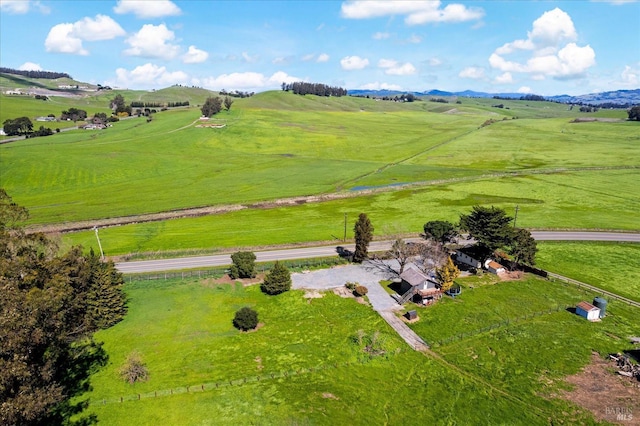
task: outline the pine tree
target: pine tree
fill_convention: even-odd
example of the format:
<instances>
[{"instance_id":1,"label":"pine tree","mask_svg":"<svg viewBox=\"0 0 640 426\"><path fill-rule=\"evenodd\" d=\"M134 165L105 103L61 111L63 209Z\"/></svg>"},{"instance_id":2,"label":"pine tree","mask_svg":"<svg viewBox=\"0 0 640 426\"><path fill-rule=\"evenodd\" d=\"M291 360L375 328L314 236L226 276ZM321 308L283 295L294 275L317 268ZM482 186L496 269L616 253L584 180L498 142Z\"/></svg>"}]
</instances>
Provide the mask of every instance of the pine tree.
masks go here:
<instances>
[{"instance_id":1,"label":"pine tree","mask_svg":"<svg viewBox=\"0 0 640 426\"><path fill-rule=\"evenodd\" d=\"M264 281L261 286L262 291L270 295L276 295L288 291L291 287L292 282L289 270L282 264L277 261L276 262L273 268L265 277Z\"/></svg>"},{"instance_id":2,"label":"pine tree","mask_svg":"<svg viewBox=\"0 0 640 426\"><path fill-rule=\"evenodd\" d=\"M368 246L372 239L374 229L368 217L365 213L361 213L355 224L354 230L355 234L355 251L353 257L354 262L360 263L368 258Z\"/></svg>"}]
</instances>

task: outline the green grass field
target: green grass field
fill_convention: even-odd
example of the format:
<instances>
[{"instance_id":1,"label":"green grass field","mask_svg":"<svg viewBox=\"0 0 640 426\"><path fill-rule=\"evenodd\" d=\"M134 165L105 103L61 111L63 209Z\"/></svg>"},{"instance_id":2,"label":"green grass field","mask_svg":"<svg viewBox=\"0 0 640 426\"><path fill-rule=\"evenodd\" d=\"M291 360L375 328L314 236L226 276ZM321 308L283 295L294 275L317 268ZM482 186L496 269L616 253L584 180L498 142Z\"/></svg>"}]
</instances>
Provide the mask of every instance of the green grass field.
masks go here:
<instances>
[{"instance_id":1,"label":"green grass field","mask_svg":"<svg viewBox=\"0 0 640 426\"><path fill-rule=\"evenodd\" d=\"M640 245L631 243L572 242L544 242L538 244L537 263L544 269L582 281L640 302Z\"/></svg>"},{"instance_id":2,"label":"green grass field","mask_svg":"<svg viewBox=\"0 0 640 426\"><path fill-rule=\"evenodd\" d=\"M435 424L548 424L548 420L591 423L590 415L549 394L563 387L561 379L589 362L591 350L619 351L627 334L640 332L631 308L611 302L608 319L595 325L564 311L518 320L522 316L591 297L571 287L532 278L519 282L460 280L464 288L462 296L420 310L420 321L412 327L432 343L465 332L469 336L434 347L443 360L411 351L371 308L327 293L322 299L304 299L302 291L292 291L273 298L261 294L258 286L216 285L207 280L139 281L127 285L130 311L123 322L96 335L109 355L109 364L92 377L93 391L83 396L91 401L88 412L96 414L101 424L152 423L223 424L257 421L270 424L333 424L346 422L357 424L412 422ZM120 379L117 372L129 352L139 351L151 372L148 382L129 385ZM254 307L264 325L256 331L242 334L230 325L235 311L244 305ZM354 340L360 329L368 335L378 330L386 355L370 358ZM503 322L506 318L513 322L480 334L478 329ZM536 347L550 351L542 354Z\"/></svg>"}]
</instances>

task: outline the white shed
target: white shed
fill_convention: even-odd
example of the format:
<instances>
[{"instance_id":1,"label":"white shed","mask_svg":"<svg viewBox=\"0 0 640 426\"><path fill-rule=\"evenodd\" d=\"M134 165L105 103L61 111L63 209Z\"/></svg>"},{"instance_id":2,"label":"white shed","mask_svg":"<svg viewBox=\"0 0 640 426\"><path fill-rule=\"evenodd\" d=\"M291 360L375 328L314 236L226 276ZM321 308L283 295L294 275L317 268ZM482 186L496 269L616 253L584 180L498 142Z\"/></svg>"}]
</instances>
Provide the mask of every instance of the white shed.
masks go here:
<instances>
[{"instance_id":1,"label":"white shed","mask_svg":"<svg viewBox=\"0 0 640 426\"><path fill-rule=\"evenodd\" d=\"M600 309L589 303L585 301L581 301L583 302L578 303L576 307L576 314L580 315L590 321L595 321L599 319Z\"/></svg>"},{"instance_id":2,"label":"white shed","mask_svg":"<svg viewBox=\"0 0 640 426\"><path fill-rule=\"evenodd\" d=\"M504 266L490 259L485 260L485 267L490 273L499 274L506 272L506 270Z\"/></svg>"}]
</instances>

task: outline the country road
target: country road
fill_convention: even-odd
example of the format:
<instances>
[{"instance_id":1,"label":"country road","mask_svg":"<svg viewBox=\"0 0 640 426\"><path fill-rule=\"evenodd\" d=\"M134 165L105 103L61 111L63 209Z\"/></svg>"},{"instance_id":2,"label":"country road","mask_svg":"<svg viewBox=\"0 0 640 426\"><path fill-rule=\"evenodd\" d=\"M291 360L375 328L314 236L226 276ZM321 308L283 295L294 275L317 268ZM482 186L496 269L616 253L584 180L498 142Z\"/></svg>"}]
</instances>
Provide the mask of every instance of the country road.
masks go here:
<instances>
[{"instance_id":1,"label":"country road","mask_svg":"<svg viewBox=\"0 0 640 426\"><path fill-rule=\"evenodd\" d=\"M116 268L123 273L142 273L212 267L231 265L230 254L214 255L142 261L137 261L116 263ZM632 233L567 231L536 231L531 234L537 241L603 241L640 243L640 233L636 234ZM256 252L256 262L265 262L279 260L290 260L337 256L336 247L341 244L337 245L264 251ZM369 247L369 251L373 252L386 250L390 248L392 241L373 241ZM414 239L405 239L405 241L418 241L419 237ZM344 245L348 249L353 250L353 245Z\"/></svg>"}]
</instances>

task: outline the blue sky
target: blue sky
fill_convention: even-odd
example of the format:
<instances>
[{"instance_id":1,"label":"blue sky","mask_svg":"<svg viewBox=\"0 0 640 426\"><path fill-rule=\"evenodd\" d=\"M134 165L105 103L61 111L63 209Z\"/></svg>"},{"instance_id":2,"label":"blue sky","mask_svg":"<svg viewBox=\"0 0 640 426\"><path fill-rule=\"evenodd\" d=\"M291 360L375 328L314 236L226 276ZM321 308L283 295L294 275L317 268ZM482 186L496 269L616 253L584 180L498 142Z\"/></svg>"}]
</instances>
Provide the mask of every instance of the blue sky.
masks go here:
<instances>
[{"instance_id":1,"label":"blue sky","mask_svg":"<svg viewBox=\"0 0 640 426\"><path fill-rule=\"evenodd\" d=\"M77 80L133 89L156 89L176 84L193 85L215 90L265 91L279 88L282 82L307 81L357 89L392 89L408 91L444 90L535 93L540 95L581 94L611 90L640 88L640 2L632 0L510 1L418 1L380 0L366 1L296 0L280 1L110 0L73 1L0 0L0 67L66 72Z\"/></svg>"}]
</instances>

